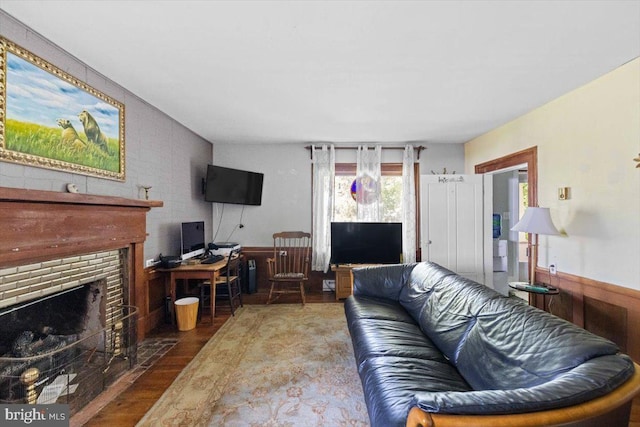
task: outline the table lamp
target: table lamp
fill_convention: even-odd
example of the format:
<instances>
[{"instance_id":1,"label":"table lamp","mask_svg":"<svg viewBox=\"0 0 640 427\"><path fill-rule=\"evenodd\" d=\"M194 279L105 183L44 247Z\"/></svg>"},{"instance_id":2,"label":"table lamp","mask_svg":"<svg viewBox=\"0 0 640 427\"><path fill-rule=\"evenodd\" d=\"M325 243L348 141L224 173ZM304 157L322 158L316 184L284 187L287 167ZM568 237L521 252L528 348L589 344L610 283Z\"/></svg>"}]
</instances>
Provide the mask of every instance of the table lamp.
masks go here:
<instances>
[{"instance_id":1,"label":"table lamp","mask_svg":"<svg viewBox=\"0 0 640 427\"><path fill-rule=\"evenodd\" d=\"M523 232L531 234L530 238L532 250L531 255L529 280L531 285L534 285L534 280L535 268L537 260L537 235L560 235L560 233L556 228L553 223L550 216L549 208L535 207L527 207L523 216L520 221L511 228L512 231Z\"/></svg>"}]
</instances>

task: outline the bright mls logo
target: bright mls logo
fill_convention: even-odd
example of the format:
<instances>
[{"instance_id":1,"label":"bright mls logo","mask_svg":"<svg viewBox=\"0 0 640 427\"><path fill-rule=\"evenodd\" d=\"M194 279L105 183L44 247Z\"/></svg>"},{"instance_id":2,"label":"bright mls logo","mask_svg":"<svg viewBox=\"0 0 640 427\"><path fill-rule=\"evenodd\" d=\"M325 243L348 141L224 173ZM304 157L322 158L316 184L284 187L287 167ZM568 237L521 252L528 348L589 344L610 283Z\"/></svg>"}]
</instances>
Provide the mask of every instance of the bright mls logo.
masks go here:
<instances>
[{"instance_id":1,"label":"bright mls logo","mask_svg":"<svg viewBox=\"0 0 640 427\"><path fill-rule=\"evenodd\" d=\"M69 406L61 404L43 405L23 405L17 404L15 405L0 405L0 424L3 426L26 426L69 427Z\"/></svg>"}]
</instances>

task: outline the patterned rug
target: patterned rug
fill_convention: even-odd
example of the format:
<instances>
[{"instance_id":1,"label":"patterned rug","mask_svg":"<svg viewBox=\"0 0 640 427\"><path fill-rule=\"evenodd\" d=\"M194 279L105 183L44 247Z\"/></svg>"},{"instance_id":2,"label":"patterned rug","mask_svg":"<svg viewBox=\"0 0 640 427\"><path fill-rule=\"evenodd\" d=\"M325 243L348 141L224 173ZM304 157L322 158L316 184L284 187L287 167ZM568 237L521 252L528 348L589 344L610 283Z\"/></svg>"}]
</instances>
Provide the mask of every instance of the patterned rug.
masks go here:
<instances>
[{"instance_id":1,"label":"patterned rug","mask_svg":"<svg viewBox=\"0 0 640 427\"><path fill-rule=\"evenodd\" d=\"M210 340L138 424L139 427L154 426L368 426L368 419L360 381L358 377L342 304L246 306L235 313Z\"/></svg>"}]
</instances>

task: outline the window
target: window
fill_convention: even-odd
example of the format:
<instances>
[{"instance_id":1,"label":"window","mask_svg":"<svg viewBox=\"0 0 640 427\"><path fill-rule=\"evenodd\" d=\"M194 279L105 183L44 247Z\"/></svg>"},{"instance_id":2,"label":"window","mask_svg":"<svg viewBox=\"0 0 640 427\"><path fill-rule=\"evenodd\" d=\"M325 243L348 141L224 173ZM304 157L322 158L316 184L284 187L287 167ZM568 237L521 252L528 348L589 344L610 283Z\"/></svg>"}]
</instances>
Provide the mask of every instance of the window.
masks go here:
<instances>
[{"instance_id":1,"label":"window","mask_svg":"<svg viewBox=\"0 0 640 427\"><path fill-rule=\"evenodd\" d=\"M334 221L347 222L357 220L357 210L356 203L351 193L352 185L356 176L356 163L336 163L335 167L334 212ZM402 222L402 210L401 206L402 194L402 164L392 163L381 164L381 169L382 177L381 181L382 201L382 222Z\"/></svg>"}]
</instances>

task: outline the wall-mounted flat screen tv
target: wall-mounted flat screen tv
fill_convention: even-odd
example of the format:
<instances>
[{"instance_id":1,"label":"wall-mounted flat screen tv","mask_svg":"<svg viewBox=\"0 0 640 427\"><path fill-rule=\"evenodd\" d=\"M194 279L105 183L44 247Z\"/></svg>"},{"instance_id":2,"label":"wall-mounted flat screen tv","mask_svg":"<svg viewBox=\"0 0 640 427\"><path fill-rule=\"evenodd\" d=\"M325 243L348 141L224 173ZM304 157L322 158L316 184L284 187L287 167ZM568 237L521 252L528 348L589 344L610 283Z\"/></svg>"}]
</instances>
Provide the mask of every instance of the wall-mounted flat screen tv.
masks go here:
<instances>
[{"instance_id":1,"label":"wall-mounted flat screen tv","mask_svg":"<svg viewBox=\"0 0 640 427\"><path fill-rule=\"evenodd\" d=\"M393 264L400 263L402 258L402 224L398 222L394 223L362 222L331 222L331 263L340 265L349 264Z\"/></svg>"},{"instance_id":2,"label":"wall-mounted flat screen tv","mask_svg":"<svg viewBox=\"0 0 640 427\"><path fill-rule=\"evenodd\" d=\"M209 202L249 205L261 205L262 193L264 174L212 165L208 165L205 186L205 200Z\"/></svg>"}]
</instances>

